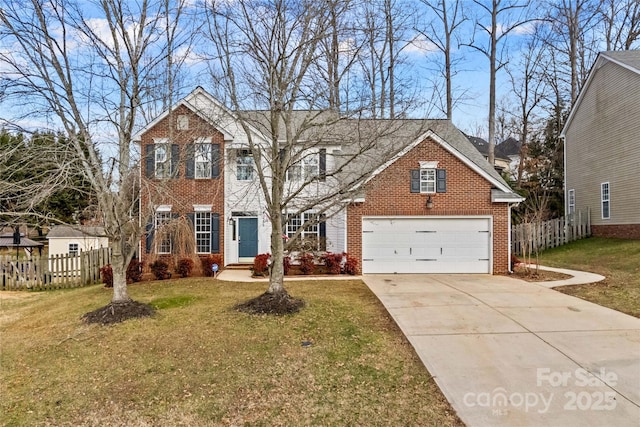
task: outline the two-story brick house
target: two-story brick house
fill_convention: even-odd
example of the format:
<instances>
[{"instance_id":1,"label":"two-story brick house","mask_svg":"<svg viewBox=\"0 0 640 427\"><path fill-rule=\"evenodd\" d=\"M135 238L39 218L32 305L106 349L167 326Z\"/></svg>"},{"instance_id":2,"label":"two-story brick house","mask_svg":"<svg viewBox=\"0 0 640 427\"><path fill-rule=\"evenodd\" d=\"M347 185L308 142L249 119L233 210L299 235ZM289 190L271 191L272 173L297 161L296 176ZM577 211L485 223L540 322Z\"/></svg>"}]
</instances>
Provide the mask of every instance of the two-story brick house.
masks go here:
<instances>
[{"instance_id":1,"label":"two-story brick house","mask_svg":"<svg viewBox=\"0 0 640 427\"><path fill-rule=\"evenodd\" d=\"M377 137L372 155L345 161L356 148L352 137L367 128L379 127L381 120L341 120L324 132L325 139L297 156L287 167L287 188L295 193L296 183L313 177L313 184L305 189L317 195L368 171L375 171L343 200L329 208L314 205L300 211L304 193L291 200L283 215L285 238L293 236L308 219L322 211L321 220L304 228L300 237L316 243L312 249L348 253L358 258L363 273L503 273L509 271L510 247L510 207L521 200L461 133L447 120L393 120L393 130ZM143 253L171 250L169 241L153 241L154 232L165 219L182 214L192 218L196 241L211 238L211 245L198 244L198 253L220 253L227 264L252 262L256 254L270 251L271 226L256 170L270 167L256 161L248 148L246 129L239 126L232 113L199 87L171 110L158 118L137 135L145 156L142 192L155 192L141 198L154 212L154 222L149 224ZM255 117L250 131L254 142L268 139L260 129L260 112L242 112ZM210 229L202 225L209 217Z\"/></svg>"}]
</instances>

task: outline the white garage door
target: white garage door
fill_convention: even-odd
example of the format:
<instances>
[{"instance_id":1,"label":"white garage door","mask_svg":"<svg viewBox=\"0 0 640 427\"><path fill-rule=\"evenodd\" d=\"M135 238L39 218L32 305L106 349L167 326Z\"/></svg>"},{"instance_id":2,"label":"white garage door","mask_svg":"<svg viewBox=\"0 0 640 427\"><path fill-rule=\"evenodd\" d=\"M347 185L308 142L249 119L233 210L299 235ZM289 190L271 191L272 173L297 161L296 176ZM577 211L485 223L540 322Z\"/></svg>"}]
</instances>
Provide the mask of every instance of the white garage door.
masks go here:
<instances>
[{"instance_id":1,"label":"white garage door","mask_svg":"<svg viewBox=\"0 0 640 427\"><path fill-rule=\"evenodd\" d=\"M379 273L490 273L490 243L491 235L489 218L438 218L368 217L363 219L362 249L363 253L363 274Z\"/></svg>"}]
</instances>

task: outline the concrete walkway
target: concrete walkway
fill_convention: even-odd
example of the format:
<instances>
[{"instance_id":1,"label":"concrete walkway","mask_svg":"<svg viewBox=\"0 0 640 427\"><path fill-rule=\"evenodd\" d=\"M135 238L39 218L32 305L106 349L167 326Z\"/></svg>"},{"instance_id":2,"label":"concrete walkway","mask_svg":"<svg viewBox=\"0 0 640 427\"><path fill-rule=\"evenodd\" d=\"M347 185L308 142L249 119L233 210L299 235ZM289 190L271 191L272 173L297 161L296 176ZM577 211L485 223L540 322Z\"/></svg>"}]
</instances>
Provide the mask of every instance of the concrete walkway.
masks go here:
<instances>
[{"instance_id":1,"label":"concrete walkway","mask_svg":"<svg viewBox=\"0 0 640 427\"><path fill-rule=\"evenodd\" d=\"M414 347L418 355L462 420L469 426L640 426L640 319L548 289L550 287L591 280L595 277L575 274L573 279L543 283L531 283L503 276L477 275L364 275L363 280L381 301Z\"/></svg>"},{"instance_id":2,"label":"concrete walkway","mask_svg":"<svg viewBox=\"0 0 640 427\"><path fill-rule=\"evenodd\" d=\"M566 274L573 277L570 278L556 281L537 282L538 285L549 288L553 288L561 286L587 284L600 282L606 278L598 274L588 272L565 269L542 266L537 266L540 270L549 271ZM530 268L535 269L537 265L528 265Z\"/></svg>"}]
</instances>

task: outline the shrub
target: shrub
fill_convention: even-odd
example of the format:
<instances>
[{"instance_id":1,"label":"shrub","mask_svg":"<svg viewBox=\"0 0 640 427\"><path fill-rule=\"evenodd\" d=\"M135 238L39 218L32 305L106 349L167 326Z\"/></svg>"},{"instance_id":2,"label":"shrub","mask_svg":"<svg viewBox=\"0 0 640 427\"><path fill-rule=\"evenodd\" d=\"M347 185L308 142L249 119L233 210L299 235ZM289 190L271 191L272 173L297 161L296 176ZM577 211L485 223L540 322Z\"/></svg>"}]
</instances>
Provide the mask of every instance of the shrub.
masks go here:
<instances>
[{"instance_id":1,"label":"shrub","mask_svg":"<svg viewBox=\"0 0 640 427\"><path fill-rule=\"evenodd\" d=\"M340 274L341 272L342 263L343 259L343 255L335 253L327 252L321 256L321 259L324 263L328 273L331 274Z\"/></svg>"},{"instance_id":2,"label":"shrub","mask_svg":"<svg viewBox=\"0 0 640 427\"><path fill-rule=\"evenodd\" d=\"M150 263L150 267L153 273L158 280L162 280L170 278L172 274L168 270L168 263L162 260L157 260L151 264Z\"/></svg>"},{"instance_id":3,"label":"shrub","mask_svg":"<svg viewBox=\"0 0 640 427\"><path fill-rule=\"evenodd\" d=\"M253 271L253 276L264 276L268 275L268 265L271 255L267 253L263 254L259 254L254 258Z\"/></svg>"},{"instance_id":4,"label":"shrub","mask_svg":"<svg viewBox=\"0 0 640 427\"><path fill-rule=\"evenodd\" d=\"M140 282L142 279L142 263L136 258L132 258L128 266L126 273L126 280L128 284L136 282Z\"/></svg>"},{"instance_id":5,"label":"shrub","mask_svg":"<svg viewBox=\"0 0 640 427\"><path fill-rule=\"evenodd\" d=\"M189 258L183 258L179 260L177 268L177 272L181 277L185 278L190 276L192 271L194 267L194 261Z\"/></svg>"},{"instance_id":6,"label":"shrub","mask_svg":"<svg viewBox=\"0 0 640 427\"><path fill-rule=\"evenodd\" d=\"M201 256L200 259L202 270L204 275L208 277L213 276L212 268L213 264L217 264L221 269L222 261L222 257L218 254L213 254L211 255Z\"/></svg>"},{"instance_id":7,"label":"shrub","mask_svg":"<svg viewBox=\"0 0 640 427\"><path fill-rule=\"evenodd\" d=\"M108 264L100 268L100 276L106 288L112 288L113 286L113 273L112 268L110 264Z\"/></svg>"},{"instance_id":8,"label":"shrub","mask_svg":"<svg viewBox=\"0 0 640 427\"><path fill-rule=\"evenodd\" d=\"M284 275L288 275L290 271L291 267L291 257L289 256L284 256L283 261L283 267Z\"/></svg>"},{"instance_id":9,"label":"shrub","mask_svg":"<svg viewBox=\"0 0 640 427\"><path fill-rule=\"evenodd\" d=\"M356 258L349 256L349 254L345 252L341 255L343 255L345 259L344 267L343 265L343 270L344 274L353 275L357 275L358 273L358 262Z\"/></svg>"},{"instance_id":10,"label":"shrub","mask_svg":"<svg viewBox=\"0 0 640 427\"><path fill-rule=\"evenodd\" d=\"M514 268L517 264L521 264L522 262L516 255L512 253L511 256L511 270L515 269Z\"/></svg>"},{"instance_id":11,"label":"shrub","mask_svg":"<svg viewBox=\"0 0 640 427\"><path fill-rule=\"evenodd\" d=\"M298 258L300 265L300 269L303 274L307 275L312 274L315 268L314 258L313 254L309 253L302 253Z\"/></svg>"}]
</instances>

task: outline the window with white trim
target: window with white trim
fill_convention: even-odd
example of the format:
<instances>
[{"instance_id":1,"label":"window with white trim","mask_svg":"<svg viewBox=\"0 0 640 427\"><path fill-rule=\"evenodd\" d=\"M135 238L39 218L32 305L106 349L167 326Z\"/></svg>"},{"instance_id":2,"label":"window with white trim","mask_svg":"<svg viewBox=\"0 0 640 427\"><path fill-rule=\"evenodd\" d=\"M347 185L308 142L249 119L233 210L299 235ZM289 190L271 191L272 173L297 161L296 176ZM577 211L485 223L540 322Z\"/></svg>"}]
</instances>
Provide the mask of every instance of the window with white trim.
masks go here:
<instances>
[{"instance_id":1,"label":"window with white trim","mask_svg":"<svg viewBox=\"0 0 640 427\"><path fill-rule=\"evenodd\" d=\"M302 158L300 161L290 166L287 172L287 179L294 181L309 181L319 176L320 170L319 153L310 153Z\"/></svg>"},{"instance_id":2,"label":"window with white trim","mask_svg":"<svg viewBox=\"0 0 640 427\"><path fill-rule=\"evenodd\" d=\"M436 169L420 169L420 193L436 193Z\"/></svg>"},{"instance_id":3,"label":"window with white trim","mask_svg":"<svg viewBox=\"0 0 640 427\"><path fill-rule=\"evenodd\" d=\"M609 182L605 182L601 184L601 207L602 219L610 219L610 186Z\"/></svg>"},{"instance_id":4,"label":"window with white trim","mask_svg":"<svg viewBox=\"0 0 640 427\"><path fill-rule=\"evenodd\" d=\"M156 253L161 254L170 254L172 250L171 238L170 235L169 224L172 218L171 216L171 212L161 211L156 213L155 220L155 231Z\"/></svg>"},{"instance_id":5,"label":"window with white trim","mask_svg":"<svg viewBox=\"0 0 640 427\"><path fill-rule=\"evenodd\" d=\"M568 189L568 214L570 215L575 213L575 191L574 189L570 189L569 191Z\"/></svg>"},{"instance_id":6,"label":"window with white trim","mask_svg":"<svg viewBox=\"0 0 640 427\"><path fill-rule=\"evenodd\" d=\"M68 248L68 254L74 256L78 255L79 253L79 244L77 243L69 243Z\"/></svg>"},{"instance_id":7,"label":"window with white trim","mask_svg":"<svg viewBox=\"0 0 640 427\"><path fill-rule=\"evenodd\" d=\"M212 174L212 145L208 142L196 142L195 145L195 179L210 179Z\"/></svg>"},{"instance_id":8,"label":"window with white trim","mask_svg":"<svg viewBox=\"0 0 640 427\"><path fill-rule=\"evenodd\" d=\"M168 142L157 142L154 144L155 162L155 178L169 178L171 174L171 170L170 151L171 147Z\"/></svg>"},{"instance_id":9,"label":"window with white trim","mask_svg":"<svg viewBox=\"0 0 640 427\"><path fill-rule=\"evenodd\" d=\"M254 172L254 161L253 156L250 150L237 150L236 155L236 174L237 180L242 181L248 181L253 180Z\"/></svg>"},{"instance_id":10,"label":"window with white trim","mask_svg":"<svg viewBox=\"0 0 640 427\"><path fill-rule=\"evenodd\" d=\"M195 212L194 218L194 222L196 245L196 249L197 253L211 253L211 212Z\"/></svg>"},{"instance_id":11,"label":"window with white trim","mask_svg":"<svg viewBox=\"0 0 640 427\"><path fill-rule=\"evenodd\" d=\"M314 221L305 227L297 238L297 244L294 246L300 246L300 249L305 250L320 250L320 228L318 220L315 213L311 212L306 212L301 214L291 214L287 215L286 234L289 239L293 238L298 230L308 221Z\"/></svg>"}]
</instances>

